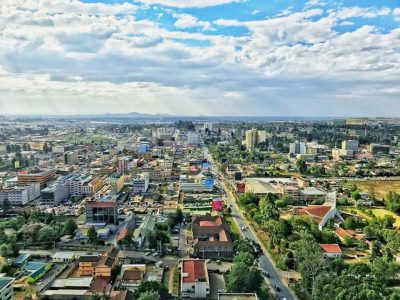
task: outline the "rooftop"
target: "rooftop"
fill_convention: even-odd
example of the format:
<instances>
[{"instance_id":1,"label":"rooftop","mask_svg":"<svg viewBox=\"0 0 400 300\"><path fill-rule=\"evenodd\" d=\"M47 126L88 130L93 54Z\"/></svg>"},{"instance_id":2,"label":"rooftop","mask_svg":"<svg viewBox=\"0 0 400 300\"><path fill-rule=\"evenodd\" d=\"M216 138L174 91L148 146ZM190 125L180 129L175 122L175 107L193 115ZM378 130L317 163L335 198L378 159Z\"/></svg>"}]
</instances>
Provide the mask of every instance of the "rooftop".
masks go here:
<instances>
[{"instance_id":1,"label":"rooftop","mask_svg":"<svg viewBox=\"0 0 400 300\"><path fill-rule=\"evenodd\" d=\"M183 260L182 265L182 280L184 283L197 282L195 281L207 280L208 276L207 271L205 260L193 260L189 259L187 260Z\"/></svg>"}]
</instances>

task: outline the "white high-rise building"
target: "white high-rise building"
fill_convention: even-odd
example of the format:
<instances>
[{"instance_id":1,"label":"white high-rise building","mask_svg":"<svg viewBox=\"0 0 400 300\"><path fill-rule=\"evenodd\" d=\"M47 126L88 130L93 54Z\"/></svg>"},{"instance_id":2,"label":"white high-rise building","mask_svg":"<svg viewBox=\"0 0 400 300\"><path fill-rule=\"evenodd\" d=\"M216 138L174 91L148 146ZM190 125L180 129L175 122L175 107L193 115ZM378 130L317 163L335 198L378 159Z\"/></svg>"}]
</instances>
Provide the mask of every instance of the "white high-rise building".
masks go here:
<instances>
[{"instance_id":1,"label":"white high-rise building","mask_svg":"<svg viewBox=\"0 0 400 300\"><path fill-rule=\"evenodd\" d=\"M196 145L200 143L200 136L197 132L191 131L190 130L187 134L187 143L191 145Z\"/></svg>"},{"instance_id":2,"label":"white high-rise building","mask_svg":"<svg viewBox=\"0 0 400 300\"><path fill-rule=\"evenodd\" d=\"M289 154L291 154L295 155L299 154L303 155L306 154L306 146L305 142L301 142L295 141L297 142L290 143L289 148Z\"/></svg>"}]
</instances>

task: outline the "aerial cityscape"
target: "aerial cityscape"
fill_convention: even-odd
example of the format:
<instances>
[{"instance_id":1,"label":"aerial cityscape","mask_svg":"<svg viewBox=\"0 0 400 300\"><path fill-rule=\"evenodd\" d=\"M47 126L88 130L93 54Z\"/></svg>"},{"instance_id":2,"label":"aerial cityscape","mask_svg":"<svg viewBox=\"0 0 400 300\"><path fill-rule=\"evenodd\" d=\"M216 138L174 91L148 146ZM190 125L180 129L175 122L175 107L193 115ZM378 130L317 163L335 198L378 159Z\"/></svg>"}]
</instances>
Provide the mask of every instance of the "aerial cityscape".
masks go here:
<instances>
[{"instance_id":1,"label":"aerial cityscape","mask_svg":"<svg viewBox=\"0 0 400 300\"><path fill-rule=\"evenodd\" d=\"M400 1L394 0L0 0L0 300L171 300L175 299L234 300L400 300Z\"/></svg>"}]
</instances>

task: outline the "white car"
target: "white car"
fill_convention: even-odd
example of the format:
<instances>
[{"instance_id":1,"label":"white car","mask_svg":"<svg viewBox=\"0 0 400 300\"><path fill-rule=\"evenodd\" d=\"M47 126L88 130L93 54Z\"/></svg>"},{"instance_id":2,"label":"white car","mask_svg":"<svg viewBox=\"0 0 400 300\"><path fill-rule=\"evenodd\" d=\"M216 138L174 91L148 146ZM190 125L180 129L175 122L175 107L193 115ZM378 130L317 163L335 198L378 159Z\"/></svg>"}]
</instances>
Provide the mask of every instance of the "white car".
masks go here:
<instances>
[{"instance_id":1,"label":"white car","mask_svg":"<svg viewBox=\"0 0 400 300\"><path fill-rule=\"evenodd\" d=\"M205 261L206 263L210 263L212 261L210 259L206 259Z\"/></svg>"},{"instance_id":2,"label":"white car","mask_svg":"<svg viewBox=\"0 0 400 300\"><path fill-rule=\"evenodd\" d=\"M151 252L146 252L145 255L147 256L151 255Z\"/></svg>"},{"instance_id":3,"label":"white car","mask_svg":"<svg viewBox=\"0 0 400 300\"><path fill-rule=\"evenodd\" d=\"M153 253L152 256L154 257L158 256L158 255L157 251L156 253Z\"/></svg>"},{"instance_id":4,"label":"white car","mask_svg":"<svg viewBox=\"0 0 400 300\"><path fill-rule=\"evenodd\" d=\"M226 290L224 289L218 289L218 293L226 293Z\"/></svg>"}]
</instances>

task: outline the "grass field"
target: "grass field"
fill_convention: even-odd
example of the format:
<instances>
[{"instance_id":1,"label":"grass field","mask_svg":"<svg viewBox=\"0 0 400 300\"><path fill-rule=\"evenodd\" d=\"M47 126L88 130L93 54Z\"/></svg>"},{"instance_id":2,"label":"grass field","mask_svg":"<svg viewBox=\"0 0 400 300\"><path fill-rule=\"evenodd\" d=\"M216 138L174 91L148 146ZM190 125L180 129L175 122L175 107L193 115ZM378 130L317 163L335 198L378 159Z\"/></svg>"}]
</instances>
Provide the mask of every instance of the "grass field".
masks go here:
<instances>
[{"instance_id":1,"label":"grass field","mask_svg":"<svg viewBox=\"0 0 400 300\"><path fill-rule=\"evenodd\" d=\"M400 227L400 216L399 216L392 212L383 208L373 208L371 210L376 217L381 218L385 216L386 215L390 215L394 217L396 221L394 225L394 226L399 227ZM343 207L342 210L346 212L356 212L356 213L358 216L367 220L371 220L372 218L360 210L355 207Z\"/></svg>"},{"instance_id":2,"label":"grass field","mask_svg":"<svg viewBox=\"0 0 400 300\"><path fill-rule=\"evenodd\" d=\"M400 181L390 181L370 180L367 180L363 181L352 181L348 183L348 187L350 187L354 184L363 192L374 194L377 199L382 199L391 191L395 192L400 193Z\"/></svg>"},{"instance_id":3,"label":"grass field","mask_svg":"<svg viewBox=\"0 0 400 300\"><path fill-rule=\"evenodd\" d=\"M385 216L386 215L390 215L394 217L396 221L394 225L394 226L399 227L400 227L400 216L399 216L392 212L382 208L383 209L372 209L372 211L376 217L380 218Z\"/></svg>"}]
</instances>

